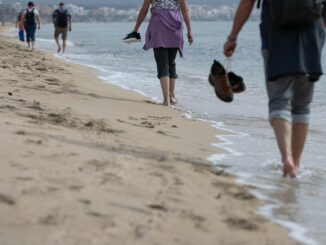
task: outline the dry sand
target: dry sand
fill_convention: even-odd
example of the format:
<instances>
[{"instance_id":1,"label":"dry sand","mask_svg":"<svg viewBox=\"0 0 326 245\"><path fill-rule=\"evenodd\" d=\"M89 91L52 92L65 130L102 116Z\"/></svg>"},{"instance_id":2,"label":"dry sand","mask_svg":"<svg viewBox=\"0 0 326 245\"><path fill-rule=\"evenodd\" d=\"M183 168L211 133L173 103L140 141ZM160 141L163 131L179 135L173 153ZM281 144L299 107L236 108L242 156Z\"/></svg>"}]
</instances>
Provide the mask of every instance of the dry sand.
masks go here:
<instances>
[{"instance_id":1,"label":"dry sand","mask_svg":"<svg viewBox=\"0 0 326 245\"><path fill-rule=\"evenodd\" d=\"M297 244L288 238L288 232L255 213L261 203L250 194L247 187L236 185L233 177L210 166L205 158L219 150L210 146L215 140L216 130L206 123L184 119L181 112L148 102L144 97L101 82L96 77L92 70L58 60L48 54L28 51L21 45L6 37L0 37L0 175L0 245L76 245L165 244L254 245L270 245Z\"/></svg>"}]
</instances>

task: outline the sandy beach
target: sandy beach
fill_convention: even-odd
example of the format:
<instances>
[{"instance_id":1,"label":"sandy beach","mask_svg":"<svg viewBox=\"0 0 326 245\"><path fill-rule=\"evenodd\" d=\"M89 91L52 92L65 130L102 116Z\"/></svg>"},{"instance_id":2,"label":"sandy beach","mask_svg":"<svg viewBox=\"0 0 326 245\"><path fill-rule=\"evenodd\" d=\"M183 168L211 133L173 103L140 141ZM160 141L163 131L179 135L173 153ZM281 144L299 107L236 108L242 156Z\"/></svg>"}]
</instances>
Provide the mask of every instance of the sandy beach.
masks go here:
<instances>
[{"instance_id":1,"label":"sandy beach","mask_svg":"<svg viewBox=\"0 0 326 245\"><path fill-rule=\"evenodd\" d=\"M0 179L0 245L43 245L62 244L66 245L160 244L254 245L288 245L297 243L289 239L287 231L257 214L256 210L263 204L251 195L248 187L235 184L234 177L211 166L205 158L221 151L210 145L218 140L214 136L219 133L208 123L184 119L182 112L155 104L139 95L100 81L93 70L59 60L43 52L31 52L14 40L0 36L0 160L1 164Z\"/></svg>"}]
</instances>

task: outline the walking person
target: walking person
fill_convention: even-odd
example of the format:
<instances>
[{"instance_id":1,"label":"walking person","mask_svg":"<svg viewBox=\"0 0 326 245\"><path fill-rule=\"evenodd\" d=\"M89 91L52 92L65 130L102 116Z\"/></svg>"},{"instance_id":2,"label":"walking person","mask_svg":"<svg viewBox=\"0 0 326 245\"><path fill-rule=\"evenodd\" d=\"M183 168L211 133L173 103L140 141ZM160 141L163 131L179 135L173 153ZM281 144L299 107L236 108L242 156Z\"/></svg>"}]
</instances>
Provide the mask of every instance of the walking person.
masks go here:
<instances>
[{"instance_id":1,"label":"walking person","mask_svg":"<svg viewBox=\"0 0 326 245\"><path fill-rule=\"evenodd\" d=\"M262 52L265 63L266 84L269 101L269 118L274 131L283 162L283 171L284 177L288 176L295 177L300 166L301 158L308 132L310 115L310 105L313 99L315 83L322 76L321 55L325 37L325 24L326 16L322 0L309 1L305 0L287 1L289 0L282 0L275 1L263 0L262 5L261 26ZM237 46L237 38L243 26L248 19L255 5L256 0L241 0L238 7L231 32L224 46L224 54L228 57L232 56Z\"/></svg>"},{"instance_id":2,"label":"walking person","mask_svg":"<svg viewBox=\"0 0 326 245\"><path fill-rule=\"evenodd\" d=\"M128 34L124 41L128 42L128 40L139 40L140 38L138 31L146 17L149 9L151 6L151 16L146 34L145 50L154 49L154 56L156 61L158 77L160 81L164 98L163 105L169 106L177 103L177 99L175 97L175 86L177 77L176 68L176 62L175 62L178 51L182 57L183 53L183 47L184 43L183 36L182 15L186 25L188 41L190 45L193 43L193 38L189 13L187 4L187 0L145 0L139 13L138 18L132 33Z\"/></svg>"},{"instance_id":3,"label":"walking person","mask_svg":"<svg viewBox=\"0 0 326 245\"><path fill-rule=\"evenodd\" d=\"M71 15L67 9L65 9L65 5L62 1L59 5L59 8L54 11L52 17L53 22L55 29L54 37L57 45L58 47L58 51L56 52L61 53L59 52L65 53L66 49L66 42L68 34L68 30L70 33L72 30ZM62 38L62 47L61 47L59 39L60 34Z\"/></svg>"},{"instance_id":4,"label":"walking person","mask_svg":"<svg viewBox=\"0 0 326 245\"><path fill-rule=\"evenodd\" d=\"M25 42L25 38L24 27L22 18L23 16L23 12L20 12L17 18L16 25L17 30L18 28L18 35L19 39L21 42Z\"/></svg>"},{"instance_id":5,"label":"walking person","mask_svg":"<svg viewBox=\"0 0 326 245\"><path fill-rule=\"evenodd\" d=\"M26 39L28 47L29 49L30 47L33 51L35 48L35 44L36 38L35 40L36 29L40 29L40 20L39 13L37 9L35 9L35 6L33 2L28 2L27 9L23 12L22 23L24 26L26 34Z\"/></svg>"}]
</instances>

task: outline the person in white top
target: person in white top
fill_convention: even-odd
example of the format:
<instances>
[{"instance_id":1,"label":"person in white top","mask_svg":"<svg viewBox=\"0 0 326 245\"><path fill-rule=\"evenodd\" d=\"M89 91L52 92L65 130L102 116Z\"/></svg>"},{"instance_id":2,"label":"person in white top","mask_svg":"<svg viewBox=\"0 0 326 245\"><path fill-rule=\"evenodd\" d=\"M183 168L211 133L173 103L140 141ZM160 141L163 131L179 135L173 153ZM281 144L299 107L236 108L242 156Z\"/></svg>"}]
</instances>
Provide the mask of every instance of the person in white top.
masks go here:
<instances>
[{"instance_id":1,"label":"person in white top","mask_svg":"<svg viewBox=\"0 0 326 245\"><path fill-rule=\"evenodd\" d=\"M26 39L28 46L28 48L32 48L32 50L34 50L35 44L36 39L35 38L36 29L40 29L40 19L38 10L37 10L33 7L35 6L33 2L29 2L28 5L28 7L23 13L22 21L25 29L26 35Z\"/></svg>"}]
</instances>

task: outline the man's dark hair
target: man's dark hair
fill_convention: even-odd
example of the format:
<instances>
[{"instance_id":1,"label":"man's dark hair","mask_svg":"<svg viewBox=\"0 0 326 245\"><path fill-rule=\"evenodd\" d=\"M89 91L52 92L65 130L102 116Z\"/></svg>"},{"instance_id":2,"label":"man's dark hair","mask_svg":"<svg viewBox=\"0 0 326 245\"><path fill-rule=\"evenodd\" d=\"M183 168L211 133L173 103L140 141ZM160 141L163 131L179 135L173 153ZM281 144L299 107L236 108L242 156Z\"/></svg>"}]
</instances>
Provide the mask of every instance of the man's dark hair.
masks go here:
<instances>
[{"instance_id":1,"label":"man's dark hair","mask_svg":"<svg viewBox=\"0 0 326 245\"><path fill-rule=\"evenodd\" d=\"M28 7L33 7L34 5L34 3L32 2L28 2Z\"/></svg>"},{"instance_id":2,"label":"man's dark hair","mask_svg":"<svg viewBox=\"0 0 326 245\"><path fill-rule=\"evenodd\" d=\"M64 2L62 2L58 5L60 6L64 6L65 5Z\"/></svg>"}]
</instances>

